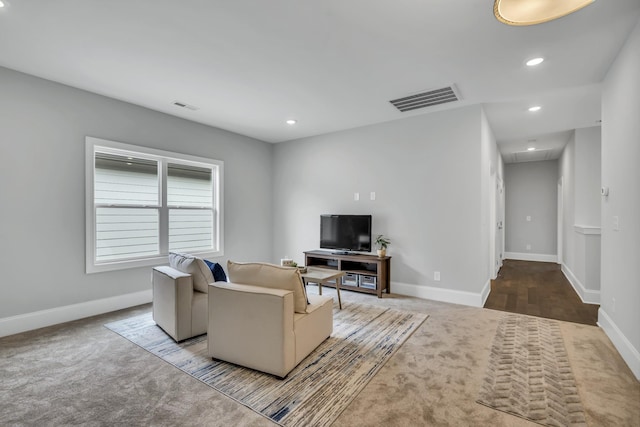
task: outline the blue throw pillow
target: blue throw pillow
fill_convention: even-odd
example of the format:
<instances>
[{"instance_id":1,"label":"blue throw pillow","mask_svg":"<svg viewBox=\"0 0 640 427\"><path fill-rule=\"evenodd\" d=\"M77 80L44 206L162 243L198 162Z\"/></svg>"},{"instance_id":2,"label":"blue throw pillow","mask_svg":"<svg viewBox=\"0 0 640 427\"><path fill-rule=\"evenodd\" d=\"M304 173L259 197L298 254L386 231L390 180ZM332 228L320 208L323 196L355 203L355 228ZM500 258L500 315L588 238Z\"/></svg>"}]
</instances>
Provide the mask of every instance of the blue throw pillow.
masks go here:
<instances>
[{"instance_id":1,"label":"blue throw pillow","mask_svg":"<svg viewBox=\"0 0 640 427\"><path fill-rule=\"evenodd\" d=\"M227 281L227 277L222 266L220 264L206 260L203 261L208 265L216 282L221 281L225 282Z\"/></svg>"}]
</instances>

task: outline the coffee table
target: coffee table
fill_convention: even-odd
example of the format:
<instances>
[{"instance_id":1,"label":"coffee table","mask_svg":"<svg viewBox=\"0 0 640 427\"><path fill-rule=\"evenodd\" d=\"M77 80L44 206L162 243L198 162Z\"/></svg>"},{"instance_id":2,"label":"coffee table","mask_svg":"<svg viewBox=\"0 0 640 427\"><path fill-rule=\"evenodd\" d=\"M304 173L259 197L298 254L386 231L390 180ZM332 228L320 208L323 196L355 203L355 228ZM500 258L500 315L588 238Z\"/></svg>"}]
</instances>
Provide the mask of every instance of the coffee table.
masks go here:
<instances>
[{"instance_id":1,"label":"coffee table","mask_svg":"<svg viewBox=\"0 0 640 427\"><path fill-rule=\"evenodd\" d=\"M335 286L338 297L339 307L342 310L340 290L340 285L341 279L346 273L342 271L322 268L314 267L308 267L306 272L301 274L305 284L305 286L310 282L318 284L319 294L322 295L322 284L335 279L336 286Z\"/></svg>"}]
</instances>

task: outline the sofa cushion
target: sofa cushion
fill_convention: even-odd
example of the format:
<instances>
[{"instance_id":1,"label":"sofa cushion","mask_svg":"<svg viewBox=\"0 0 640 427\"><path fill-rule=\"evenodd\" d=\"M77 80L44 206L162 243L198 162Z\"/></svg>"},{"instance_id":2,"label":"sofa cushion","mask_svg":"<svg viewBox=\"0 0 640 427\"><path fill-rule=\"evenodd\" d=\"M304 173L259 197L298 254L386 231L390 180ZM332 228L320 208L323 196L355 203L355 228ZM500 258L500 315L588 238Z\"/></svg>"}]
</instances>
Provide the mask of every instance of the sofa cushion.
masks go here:
<instances>
[{"instance_id":1,"label":"sofa cushion","mask_svg":"<svg viewBox=\"0 0 640 427\"><path fill-rule=\"evenodd\" d=\"M228 260L227 269L229 278L232 283L244 284L256 286L289 290L294 292L294 311L298 313L306 313L307 303L306 291L298 269L294 267L283 267L272 264L264 263L239 263Z\"/></svg>"},{"instance_id":2,"label":"sofa cushion","mask_svg":"<svg viewBox=\"0 0 640 427\"><path fill-rule=\"evenodd\" d=\"M200 258L188 254L169 252L169 263L171 267L181 272L191 274L193 278L193 285L194 289L201 292L208 293L208 284L214 282L214 279L211 271L205 262Z\"/></svg>"},{"instance_id":3,"label":"sofa cushion","mask_svg":"<svg viewBox=\"0 0 640 427\"><path fill-rule=\"evenodd\" d=\"M211 271L212 274L215 282L225 282L227 281L227 277L222 266L218 263L209 261L205 259L204 260L204 261L207 265Z\"/></svg>"}]
</instances>

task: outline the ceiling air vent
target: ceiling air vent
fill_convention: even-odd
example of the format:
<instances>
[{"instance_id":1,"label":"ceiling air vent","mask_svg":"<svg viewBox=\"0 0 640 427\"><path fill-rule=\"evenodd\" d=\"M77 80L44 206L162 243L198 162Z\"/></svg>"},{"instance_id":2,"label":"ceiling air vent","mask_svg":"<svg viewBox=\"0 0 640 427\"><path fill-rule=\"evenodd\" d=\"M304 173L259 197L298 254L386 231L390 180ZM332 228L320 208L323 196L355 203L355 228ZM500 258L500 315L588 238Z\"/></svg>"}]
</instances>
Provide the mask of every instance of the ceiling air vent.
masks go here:
<instances>
[{"instance_id":1,"label":"ceiling air vent","mask_svg":"<svg viewBox=\"0 0 640 427\"><path fill-rule=\"evenodd\" d=\"M186 108L190 110L195 111L199 109L198 107L191 105L179 101L175 101L174 100L173 105L183 108Z\"/></svg>"},{"instance_id":2,"label":"ceiling air vent","mask_svg":"<svg viewBox=\"0 0 640 427\"><path fill-rule=\"evenodd\" d=\"M427 107L451 102L458 101L460 97L456 94L455 85L442 88L431 90L397 99L389 101L400 111L404 112Z\"/></svg>"}]
</instances>

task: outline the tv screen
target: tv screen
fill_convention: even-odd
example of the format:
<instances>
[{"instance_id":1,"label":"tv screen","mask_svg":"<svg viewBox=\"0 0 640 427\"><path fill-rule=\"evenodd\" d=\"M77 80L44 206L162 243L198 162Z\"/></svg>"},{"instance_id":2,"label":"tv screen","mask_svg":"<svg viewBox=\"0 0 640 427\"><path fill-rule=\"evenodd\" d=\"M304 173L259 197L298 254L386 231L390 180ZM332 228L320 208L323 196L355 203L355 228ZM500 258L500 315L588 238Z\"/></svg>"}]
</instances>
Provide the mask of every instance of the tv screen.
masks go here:
<instances>
[{"instance_id":1,"label":"tv screen","mask_svg":"<svg viewBox=\"0 0 640 427\"><path fill-rule=\"evenodd\" d=\"M321 215L320 228L320 247L324 249L329 249L343 251L354 251L371 252L371 235L372 215L326 215Z\"/></svg>"}]
</instances>

